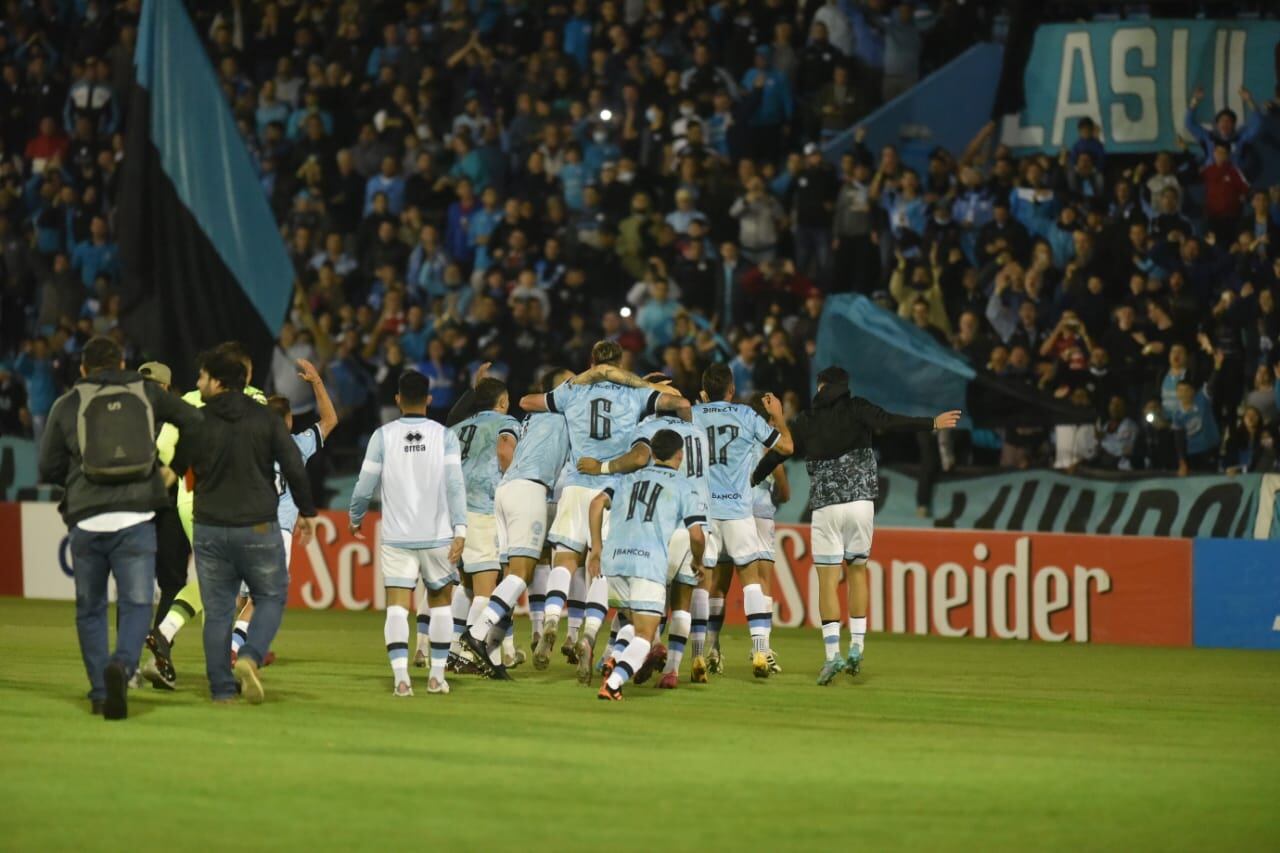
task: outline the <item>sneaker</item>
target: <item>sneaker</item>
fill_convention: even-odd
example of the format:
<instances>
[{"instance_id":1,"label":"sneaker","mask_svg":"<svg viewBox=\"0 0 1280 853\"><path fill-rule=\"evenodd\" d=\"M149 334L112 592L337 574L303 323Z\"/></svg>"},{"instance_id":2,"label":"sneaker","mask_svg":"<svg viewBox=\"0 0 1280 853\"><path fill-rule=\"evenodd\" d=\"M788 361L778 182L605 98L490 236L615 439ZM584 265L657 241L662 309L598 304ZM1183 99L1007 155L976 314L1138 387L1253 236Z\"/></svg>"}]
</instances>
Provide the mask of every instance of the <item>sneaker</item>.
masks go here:
<instances>
[{"instance_id":1,"label":"sneaker","mask_svg":"<svg viewBox=\"0 0 1280 853\"><path fill-rule=\"evenodd\" d=\"M609 687L606 680L601 686L597 695L597 700L608 701L623 701L622 688L614 689Z\"/></svg>"},{"instance_id":2,"label":"sneaker","mask_svg":"<svg viewBox=\"0 0 1280 853\"><path fill-rule=\"evenodd\" d=\"M450 651L446 665L446 672L462 675L473 675L480 674L479 668L468 658Z\"/></svg>"},{"instance_id":3,"label":"sneaker","mask_svg":"<svg viewBox=\"0 0 1280 853\"><path fill-rule=\"evenodd\" d=\"M660 689L675 689L678 687L679 679L677 672L665 672L659 680L655 683L655 688Z\"/></svg>"},{"instance_id":4,"label":"sneaker","mask_svg":"<svg viewBox=\"0 0 1280 853\"><path fill-rule=\"evenodd\" d=\"M768 679L770 672L767 654L763 651L757 651L752 656L751 660L753 675L759 679Z\"/></svg>"},{"instance_id":5,"label":"sneaker","mask_svg":"<svg viewBox=\"0 0 1280 853\"><path fill-rule=\"evenodd\" d=\"M572 660L577 666L577 678L580 684L589 686L594 677L593 667L594 661L594 650L590 642L586 638L582 638L577 642Z\"/></svg>"},{"instance_id":6,"label":"sneaker","mask_svg":"<svg viewBox=\"0 0 1280 853\"><path fill-rule=\"evenodd\" d=\"M567 636L565 641L560 650L562 654L565 658L567 663L571 665L577 665L579 658L577 651L577 644L572 637Z\"/></svg>"},{"instance_id":7,"label":"sneaker","mask_svg":"<svg viewBox=\"0 0 1280 853\"><path fill-rule=\"evenodd\" d=\"M772 674L782 674L782 669L773 650L769 648L766 652L769 668L769 672Z\"/></svg>"},{"instance_id":8,"label":"sneaker","mask_svg":"<svg viewBox=\"0 0 1280 853\"><path fill-rule=\"evenodd\" d=\"M269 650L265 655L261 664L262 669L263 668L271 666L276 660L276 656L274 651Z\"/></svg>"},{"instance_id":9,"label":"sneaker","mask_svg":"<svg viewBox=\"0 0 1280 853\"><path fill-rule=\"evenodd\" d=\"M400 698L405 698L414 696L411 684L407 680L396 684L393 690L393 696Z\"/></svg>"},{"instance_id":10,"label":"sneaker","mask_svg":"<svg viewBox=\"0 0 1280 853\"><path fill-rule=\"evenodd\" d=\"M105 667L104 676L107 694L103 704L103 718L110 720L126 719L128 715L127 702L127 690L128 678L124 666L117 661L112 661Z\"/></svg>"},{"instance_id":11,"label":"sneaker","mask_svg":"<svg viewBox=\"0 0 1280 853\"><path fill-rule=\"evenodd\" d=\"M428 654L424 649L418 648L415 653L413 664L416 668L426 668L428 664Z\"/></svg>"},{"instance_id":12,"label":"sneaker","mask_svg":"<svg viewBox=\"0 0 1280 853\"><path fill-rule=\"evenodd\" d=\"M642 684L648 681L654 671L660 671L665 667L668 653L665 645L660 642L655 641L642 665L635 673L632 680L637 684Z\"/></svg>"},{"instance_id":13,"label":"sneaker","mask_svg":"<svg viewBox=\"0 0 1280 853\"><path fill-rule=\"evenodd\" d=\"M708 662L706 658L702 656L695 656L692 661L690 682L697 684L704 684L708 683Z\"/></svg>"},{"instance_id":14,"label":"sneaker","mask_svg":"<svg viewBox=\"0 0 1280 853\"><path fill-rule=\"evenodd\" d=\"M708 653L706 658L708 671L711 674L721 675L724 671L721 651L717 648L713 648Z\"/></svg>"},{"instance_id":15,"label":"sneaker","mask_svg":"<svg viewBox=\"0 0 1280 853\"><path fill-rule=\"evenodd\" d=\"M603 680L607 680L614 670L616 666L616 660L611 654L601 660L597 668Z\"/></svg>"},{"instance_id":16,"label":"sneaker","mask_svg":"<svg viewBox=\"0 0 1280 853\"><path fill-rule=\"evenodd\" d=\"M427 690L429 694L447 694L451 692L451 688L447 680L434 678L429 679Z\"/></svg>"},{"instance_id":17,"label":"sneaker","mask_svg":"<svg viewBox=\"0 0 1280 853\"><path fill-rule=\"evenodd\" d=\"M150 682L155 689L172 691L176 688L174 682L165 679L163 673L159 670L153 657L150 657L140 666L139 671L143 678Z\"/></svg>"},{"instance_id":18,"label":"sneaker","mask_svg":"<svg viewBox=\"0 0 1280 853\"><path fill-rule=\"evenodd\" d=\"M855 677L860 673L860 669L863 657L861 651L854 648L851 648L844 663L844 671L848 673L851 677Z\"/></svg>"},{"instance_id":19,"label":"sneaker","mask_svg":"<svg viewBox=\"0 0 1280 853\"><path fill-rule=\"evenodd\" d=\"M530 648L531 652L536 652L542 636L540 632L533 632L531 639Z\"/></svg>"},{"instance_id":20,"label":"sneaker","mask_svg":"<svg viewBox=\"0 0 1280 853\"><path fill-rule=\"evenodd\" d=\"M482 674L489 677L493 677L495 666L489 658L488 651L482 642L474 638L469 631L463 631L460 637L460 643L465 652L470 652L470 656L473 662Z\"/></svg>"},{"instance_id":21,"label":"sneaker","mask_svg":"<svg viewBox=\"0 0 1280 853\"><path fill-rule=\"evenodd\" d=\"M129 679L127 684L129 689L135 690L140 688L140 673L136 669L133 674Z\"/></svg>"},{"instance_id":22,"label":"sneaker","mask_svg":"<svg viewBox=\"0 0 1280 853\"><path fill-rule=\"evenodd\" d=\"M234 669L234 673L239 684L242 697L251 704L261 704L265 697L263 686L259 678L257 664L249 657L239 658Z\"/></svg>"},{"instance_id":23,"label":"sneaker","mask_svg":"<svg viewBox=\"0 0 1280 853\"><path fill-rule=\"evenodd\" d=\"M555 628L543 631L538 645L534 651L533 664L535 670L543 671L548 668L550 660L557 639Z\"/></svg>"},{"instance_id":24,"label":"sneaker","mask_svg":"<svg viewBox=\"0 0 1280 853\"><path fill-rule=\"evenodd\" d=\"M826 661L820 671L817 681L818 686L827 686L845 667L845 663L844 659L838 658Z\"/></svg>"},{"instance_id":25,"label":"sneaker","mask_svg":"<svg viewBox=\"0 0 1280 853\"><path fill-rule=\"evenodd\" d=\"M171 657L171 645L158 630L152 630L145 639L147 648L152 652L154 669L158 672L164 688L173 689L176 684L176 672ZM162 687L153 680L152 680L153 686Z\"/></svg>"},{"instance_id":26,"label":"sneaker","mask_svg":"<svg viewBox=\"0 0 1280 853\"><path fill-rule=\"evenodd\" d=\"M520 649L516 649L512 655L508 656L504 653L503 658L503 665L508 668L516 668L526 662L527 658L525 652Z\"/></svg>"}]
</instances>

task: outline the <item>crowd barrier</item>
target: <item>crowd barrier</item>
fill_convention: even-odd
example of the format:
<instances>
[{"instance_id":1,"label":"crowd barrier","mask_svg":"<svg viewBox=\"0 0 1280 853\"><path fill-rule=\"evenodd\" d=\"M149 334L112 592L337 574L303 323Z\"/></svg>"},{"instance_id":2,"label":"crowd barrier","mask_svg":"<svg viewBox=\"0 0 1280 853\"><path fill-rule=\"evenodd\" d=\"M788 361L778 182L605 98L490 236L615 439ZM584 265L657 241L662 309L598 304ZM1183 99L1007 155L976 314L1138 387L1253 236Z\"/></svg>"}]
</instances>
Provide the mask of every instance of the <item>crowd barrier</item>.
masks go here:
<instances>
[{"instance_id":1,"label":"crowd barrier","mask_svg":"<svg viewBox=\"0 0 1280 853\"><path fill-rule=\"evenodd\" d=\"M871 630L896 633L1058 642L1280 649L1280 542L1265 541L1081 535L1052 533L882 528L876 531L869 571ZM317 521L316 536L306 547L294 545L288 605L295 608L356 610L381 609L385 603L378 558L380 524L371 513L368 540L357 540L348 532L345 514L325 510ZM0 505L0 594L49 599L74 598L65 527L49 502ZM817 587L807 525L778 525L774 588L775 624L785 627L818 626ZM744 623L740 595L729 595L726 620L732 625Z\"/></svg>"}]
</instances>

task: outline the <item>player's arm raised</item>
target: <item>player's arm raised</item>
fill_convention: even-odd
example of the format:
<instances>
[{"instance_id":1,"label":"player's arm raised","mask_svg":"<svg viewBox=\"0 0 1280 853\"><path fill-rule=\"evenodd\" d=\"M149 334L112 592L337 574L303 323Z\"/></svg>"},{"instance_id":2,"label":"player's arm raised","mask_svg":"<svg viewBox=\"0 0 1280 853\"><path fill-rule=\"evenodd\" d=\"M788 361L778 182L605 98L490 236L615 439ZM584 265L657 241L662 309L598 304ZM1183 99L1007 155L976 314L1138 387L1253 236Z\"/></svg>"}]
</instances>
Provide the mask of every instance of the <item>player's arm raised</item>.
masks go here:
<instances>
[{"instance_id":1,"label":"player's arm raised","mask_svg":"<svg viewBox=\"0 0 1280 853\"><path fill-rule=\"evenodd\" d=\"M784 416L781 401L774 394L768 393L763 396L762 402L766 411L770 416L770 422L780 435L771 448L773 450L784 456L789 456L793 453L795 448L790 429Z\"/></svg>"},{"instance_id":2,"label":"player's arm raised","mask_svg":"<svg viewBox=\"0 0 1280 853\"><path fill-rule=\"evenodd\" d=\"M602 474L625 474L641 469L649 463L651 456L651 452L648 445L645 441L636 441L628 452L618 457L602 462L596 459L588 457L581 458L577 464L577 470L582 473L593 475Z\"/></svg>"},{"instance_id":3,"label":"player's arm raised","mask_svg":"<svg viewBox=\"0 0 1280 853\"><path fill-rule=\"evenodd\" d=\"M299 376L311 386L316 401L318 416L317 426L320 432L321 439L327 439L339 421L339 417L325 385L319 372L311 362L305 359L300 359L296 362L299 369Z\"/></svg>"},{"instance_id":4,"label":"player's arm raised","mask_svg":"<svg viewBox=\"0 0 1280 853\"><path fill-rule=\"evenodd\" d=\"M601 556L603 548L602 533L603 515L605 510L611 507L612 489L605 489L594 498L589 508L589 523L591 542L591 546L587 564L587 570L590 578L598 577L601 572Z\"/></svg>"}]
</instances>

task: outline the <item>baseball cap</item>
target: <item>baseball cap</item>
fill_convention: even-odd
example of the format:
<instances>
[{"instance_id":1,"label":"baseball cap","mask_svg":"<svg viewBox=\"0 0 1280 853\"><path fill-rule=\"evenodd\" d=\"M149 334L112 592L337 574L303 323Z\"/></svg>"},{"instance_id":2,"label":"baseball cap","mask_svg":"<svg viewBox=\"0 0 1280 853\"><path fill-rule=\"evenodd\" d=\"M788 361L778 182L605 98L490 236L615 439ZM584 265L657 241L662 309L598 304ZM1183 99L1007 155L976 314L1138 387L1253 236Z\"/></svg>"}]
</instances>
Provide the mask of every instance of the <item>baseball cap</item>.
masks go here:
<instances>
[{"instance_id":1,"label":"baseball cap","mask_svg":"<svg viewBox=\"0 0 1280 853\"><path fill-rule=\"evenodd\" d=\"M170 385L172 381L172 376L170 368L161 362L146 362L138 368L138 372L144 377L163 385Z\"/></svg>"}]
</instances>

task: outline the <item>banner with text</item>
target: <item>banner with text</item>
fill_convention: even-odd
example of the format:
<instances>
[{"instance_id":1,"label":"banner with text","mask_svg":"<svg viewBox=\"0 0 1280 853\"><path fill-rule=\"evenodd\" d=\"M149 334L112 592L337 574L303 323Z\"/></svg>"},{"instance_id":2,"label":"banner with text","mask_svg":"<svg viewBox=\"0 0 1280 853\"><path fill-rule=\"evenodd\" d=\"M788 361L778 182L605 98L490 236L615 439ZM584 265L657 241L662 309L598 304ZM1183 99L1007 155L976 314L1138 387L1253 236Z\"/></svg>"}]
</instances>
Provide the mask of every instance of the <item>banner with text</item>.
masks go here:
<instances>
[{"instance_id":1,"label":"banner with text","mask_svg":"<svg viewBox=\"0 0 1280 853\"><path fill-rule=\"evenodd\" d=\"M1269 98L1275 85L1273 52L1280 37L1280 22L1251 20L1166 20L1052 24L1039 27L1024 77L1027 106L1021 114L1005 117L1001 140L1017 149L1057 150L1072 145L1077 138L1076 122L1088 116L1101 128L1101 138L1109 152L1144 152L1175 147L1177 138L1191 139L1182 127L1193 91L1202 85L1205 96L1194 117L1207 127L1218 110L1230 107L1243 122L1246 107L1238 90L1245 86L1261 104Z\"/></svg>"}]
</instances>

